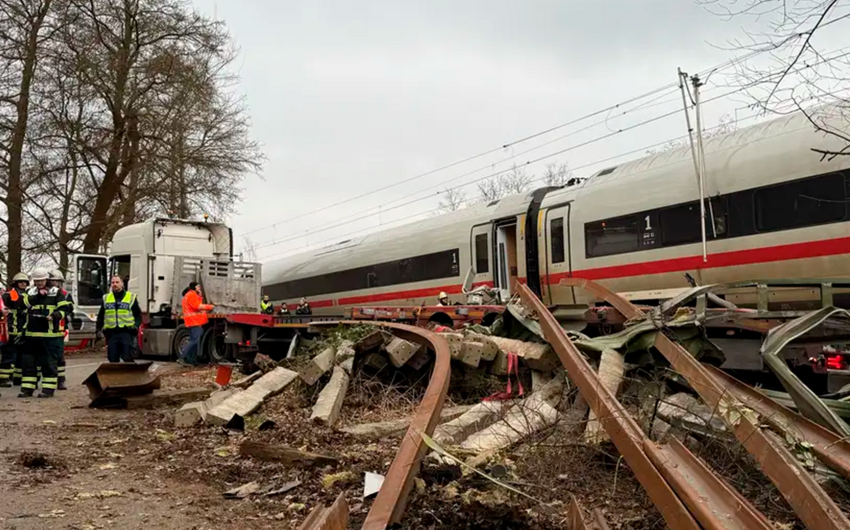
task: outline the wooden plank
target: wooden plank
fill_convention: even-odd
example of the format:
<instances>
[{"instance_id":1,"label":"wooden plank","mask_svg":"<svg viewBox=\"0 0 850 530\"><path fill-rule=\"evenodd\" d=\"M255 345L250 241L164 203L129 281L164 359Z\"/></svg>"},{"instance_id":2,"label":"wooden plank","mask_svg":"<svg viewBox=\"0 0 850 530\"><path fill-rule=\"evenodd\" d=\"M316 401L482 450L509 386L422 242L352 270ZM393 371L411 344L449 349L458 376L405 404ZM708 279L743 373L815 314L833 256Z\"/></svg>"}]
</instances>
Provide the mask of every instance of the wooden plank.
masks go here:
<instances>
[{"instance_id":1,"label":"wooden plank","mask_svg":"<svg viewBox=\"0 0 850 530\"><path fill-rule=\"evenodd\" d=\"M213 389L207 388L190 388L188 389L158 391L151 394L136 396L132 396L124 398L127 409L151 408L175 404L183 401L205 399L213 392Z\"/></svg>"},{"instance_id":2,"label":"wooden plank","mask_svg":"<svg viewBox=\"0 0 850 530\"><path fill-rule=\"evenodd\" d=\"M262 461L275 462L302 467L308 467L331 465L336 465L340 460L334 456L307 452L281 445L261 443L259 442L245 441L240 446L239 451L241 455L257 459Z\"/></svg>"}]
</instances>

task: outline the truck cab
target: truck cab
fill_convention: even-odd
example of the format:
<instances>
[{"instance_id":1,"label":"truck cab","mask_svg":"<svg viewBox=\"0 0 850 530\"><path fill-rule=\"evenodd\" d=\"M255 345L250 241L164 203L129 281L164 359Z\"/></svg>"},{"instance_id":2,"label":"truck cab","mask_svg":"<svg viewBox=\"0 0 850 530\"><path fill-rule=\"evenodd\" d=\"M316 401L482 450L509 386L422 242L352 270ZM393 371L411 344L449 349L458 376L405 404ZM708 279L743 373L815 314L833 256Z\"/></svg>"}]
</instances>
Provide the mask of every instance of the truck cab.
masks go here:
<instances>
[{"instance_id":1,"label":"truck cab","mask_svg":"<svg viewBox=\"0 0 850 530\"><path fill-rule=\"evenodd\" d=\"M135 294L143 314L143 332L140 339L141 351L146 354L172 356L186 338L179 316L183 291L191 281L199 281L204 292L205 303L214 305L218 314L259 311L262 267L257 263L235 261L233 255L232 231L227 225L220 223L167 218L155 218L118 229L110 242L108 255L81 254L72 256L68 282L76 304L70 327L69 343L78 344L94 339L96 318L104 295L108 292L110 278L115 275L123 277L126 289Z\"/></svg>"}]
</instances>

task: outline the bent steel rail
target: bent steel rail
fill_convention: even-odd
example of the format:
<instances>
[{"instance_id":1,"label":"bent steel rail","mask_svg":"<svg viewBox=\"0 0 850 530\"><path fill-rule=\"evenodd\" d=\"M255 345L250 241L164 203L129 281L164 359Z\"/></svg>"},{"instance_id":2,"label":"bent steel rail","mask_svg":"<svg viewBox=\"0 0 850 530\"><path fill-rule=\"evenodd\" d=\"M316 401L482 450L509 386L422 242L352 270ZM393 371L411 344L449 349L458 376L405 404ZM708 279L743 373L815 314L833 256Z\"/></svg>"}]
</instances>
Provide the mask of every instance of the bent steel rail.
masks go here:
<instances>
[{"instance_id":1,"label":"bent steel rail","mask_svg":"<svg viewBox=\"0 0 850 530\"><path fill-rule=\"evenodd\" d=\"M438 334L423 328L398 323L352 321L339 321L332 324L357 325L372 325L393 330L398 335L429 347L435 352L435 363L426 392L416 411L383 483L362 526L362 530L382 530L400 521L421 462L427 447L419 433L423 432L431 436L439 421L444 401L449 388L451 359L449 346L445 339Z\"/></svg>"},{"instance_id":2,"label":"bent steel rail","mask_svg":"<svg viewBox=\"0 0 850 530\"><path fill-rule=\"evenodd\" d=\"M682 375L705 402L719 413L741 443L757 460L762 470L776 486L808 528L820 530L845 530L850 527L850 522L828 495L773 433L762 431L741 402L725 392L709 374L707 370L686 350L667 336L661 329L656 335L655 346L677 372ZM585 288L614 307L630 319L643 317L645 313L624 298L600 285L588 280L571 278L562 281L563 284Z\"/></svg>"},{"instance_id":3,"label":"bent steel rail","mask_svg":"<svg viewBox=\"0 0 850 530\"><path fill-rule=\"evenodd\" d=\"M519 294L525 303L538 314L546 338L555 350L571 377L637 478L670 527L675 530L700 527L694 518L705 528L714 530L753 529L770 530L771 526L765 517L721 478L707 468L685 446L675 447L659 446L650 442L622 405L604 385L552 315L537 297L525 285L518 285ZM573 521L578 524L580 520L573 516ZM576 506L571 511L576 514Z\"/></svg>"}]
</instances>

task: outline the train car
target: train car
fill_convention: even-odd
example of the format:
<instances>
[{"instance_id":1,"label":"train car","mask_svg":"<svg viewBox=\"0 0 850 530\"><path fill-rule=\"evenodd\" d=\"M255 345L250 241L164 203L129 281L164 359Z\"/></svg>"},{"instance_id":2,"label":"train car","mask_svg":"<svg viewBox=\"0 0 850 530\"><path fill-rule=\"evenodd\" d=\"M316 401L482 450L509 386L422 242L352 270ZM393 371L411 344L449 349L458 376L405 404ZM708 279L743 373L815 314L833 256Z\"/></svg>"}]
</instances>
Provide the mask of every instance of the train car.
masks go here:
<instances>
[{"instance_id":1,"label":"train car","mask_svg":"<svg viewBox=\"0 0 850 530\"><path fill-rule=\"evenodd\" d=\"M294 306L300 297L307 297L316 313L337 313L352 306L433 304L439 291L446 291L454 301L462 301L461 285L468 270L473 268L474 284L495 287L506 300L515 281L525 282L551 306L588 303L587 295L558 284L563 277L590 278L637 300L689 286L685 272L701 284L777 278L847 278L850 249L850 221L848 217L850 156L824 157L813 149L839 151L846 146L839 138L817 131L805 115L797 113L706 141L706 258L703 254L699 192L690 148L680 148L601 170L576 187L540 189L357 238L264 265L263 290L276 302ZM781 303L816 294L791 290L774 301ZM839 114L823 116L833 127L846 130L848 123ZM748 293L728 293L746 303Z\"/></svg>"}]
</instances>

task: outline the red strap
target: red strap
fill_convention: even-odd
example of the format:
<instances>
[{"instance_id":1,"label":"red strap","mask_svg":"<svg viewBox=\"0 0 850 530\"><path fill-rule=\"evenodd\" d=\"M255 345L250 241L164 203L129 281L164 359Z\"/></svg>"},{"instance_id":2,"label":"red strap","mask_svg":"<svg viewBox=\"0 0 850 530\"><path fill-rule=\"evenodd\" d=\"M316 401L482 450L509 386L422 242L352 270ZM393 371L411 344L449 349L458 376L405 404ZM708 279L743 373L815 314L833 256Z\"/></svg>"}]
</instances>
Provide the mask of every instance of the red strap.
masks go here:
<instances>
[{"instance_id":1,"label":"red strap","mask_svg":"<svg viewBox=\"0 0 850 530\"><path fill-rule=\"evenodd\" d=\"M512 372L515 374L518 385L518 396L524 396L524 389L518 373L518 358L517 354L508 351L507 356L507 373L508 379L506 392L496 393L488 397L483 399L483 401L502 401L512 399L513 395L511 377Z\"/></svg>"}]
</instances>

